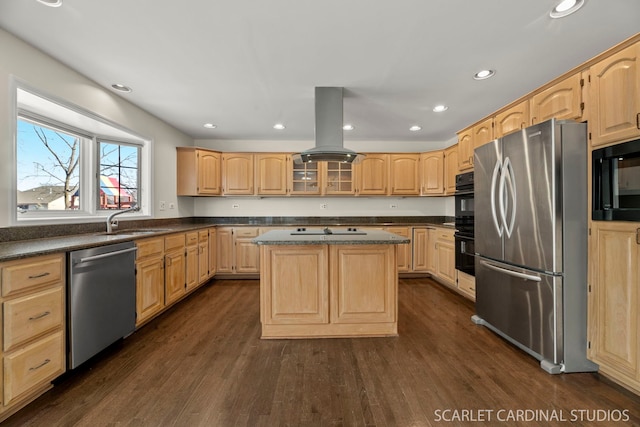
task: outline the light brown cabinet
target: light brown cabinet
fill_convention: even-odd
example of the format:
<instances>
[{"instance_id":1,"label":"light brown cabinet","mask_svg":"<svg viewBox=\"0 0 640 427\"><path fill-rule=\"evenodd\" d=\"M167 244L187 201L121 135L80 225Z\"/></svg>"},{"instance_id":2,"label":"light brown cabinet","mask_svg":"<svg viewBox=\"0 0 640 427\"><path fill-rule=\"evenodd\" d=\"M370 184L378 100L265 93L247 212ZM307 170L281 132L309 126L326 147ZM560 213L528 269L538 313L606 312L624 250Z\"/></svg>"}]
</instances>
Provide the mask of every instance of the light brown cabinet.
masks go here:
<instances>
[{"instance_id":1,"label":"light brown cabinet","mask_svg":"<svg viewBox=\"0 0 640 427\"><path fill-rule=\"evenodd\" d=\"M222 153L222 194L227 195L254 195L254 155L251 153Z\"/></svg>"},{"instance_id":2,"label":"light brown cabinet","mask_svg":"<svg viewBox=\"0 0 640 427\"><path fill-rule=\"evenodd\" d=\"M469 156L469 161L473 167L473 161L474 149L488 143L494 139L493 132L493 118L488 118L473 127L473 146L470 152L464 154Z\"/></svg>"},{"instance_id":3,"label":"light brown cabinet","mask_svg":"<svg viewBox=\"0 0 640 427\"><path fill-rule=\"evenodd\" d=\"M199 285L207 281L210 277L209 268L209 230L199 230L198 233L198 256L198 279L197 281Z\"/></svg>"},{"instance_id":4,"label":"light brown cabinet","mask_svg":"<svg viewBox=\"0 0 640 427\"><path fill-rule=\"evenodd\" d=\"M420 154L416 153L411 153L395 154L389 154L389 161L390 169L389 173L390 179L390 195L412 195L416 196L420 194Z\"/></svg>"},{"instance_id":5,"label":"light brown cabinet","mask_svg":"<svg viewBox=\"0 0 640 427\"><path fill-rule=\"evenodd\" d=\"M384 230L404 237L410 240L409 244L398 245L397 252L397 271L400 273L410 272L412 267L412 249L411 240L412 236L411 227L403 226L392 226L390 227L385 227Z\"/></svg>"},{"instance_id":6,"label":"light brown cabinet","mask_svg":"<svg viewBox=\"0 0 640 427\"><path fill-rule=\"evenodd\" d=\"M493 118L494 128L494 138L500 138L510 133L526 128L530 123L530 101L527 99L517 104L498 114Z\"/></svg>"},{"instance_id":7,"label":"light brown cabinet","mask_svg":"<svg viewBox=\"0 0 640 427\"><path fill-rule=\"evenodd\" d=\"M463 131L458 134L458 169L461 171L473 168L473 164L471 160L474 150L473 133L473 128L470 128Z\"/></svg>"},{"instance_id":8,"label":"light brown cabinet","mask_svg":"<svg viewBox=\"0 0 640 427\"><path fill-rule=\"evenodd\" d=\"M458 148L456 143L455 145L451 146L444 150L444 157L445 195L453 195L455 192L456 175L459 173L458 164Z\"/></svg>"},{"instance_id":9,"label":"light brown cabinet","mask_svg":"<svg viewBox=\"0 0 640 427\"><path fill-rule=\"evenodd\" d=\"M612 55L592 66L590 70L591 80L590 100L592 104L589 120L592 147L599 146L640 137L640 42Z\"/></svg>"},{"instance_id":10,"label":"light brown cabinet","mask_svg":"<svg viewBox=\"0 0 640 427\"><path fill-rule=\"evenodd\" d=\"M441 149L437 151L427 152L421 154L420 163L420 171L421 193L423 195L444 195L444 153Z\"/></svg>"},{"instance_id":11,"label":"light brown cabinet","mask_svg":"<svg viewBox=\"0 0 640 427\"><path fill-rule=\"evenodd\" d=\"M454 229L437 229L436 234L436 249L437 253L436 272L436 276L448 285L454 287L456 286L455 263L455 256Z\"/></svg>"},{"instance_id":12,"label":"light brown cabinet","mask_svg":"<svg viewBox=\"0 0 640 427\"><path fill-rule=\"evenodd\" d=\"M185 233L185 292L188 292L194 289L199 283L199 257L198 232L196 231Z\"/></svg>"},{"instance_id":13,"label":"light brown cabinet","mask_svg":"<svg viewBox=\"0 0 640 427\"><path fill-rule=\"evenodd\" d=\"M428 256L428 250L429 240L428 229L425 227L413 227L412 246L412 272L427 272L429 263Z\"/></svg>"},{"instance_id":14,"label":"light brown cabinet","mask_svg":"<svg viewBox=\"0 0 640 427\"><path fill-rule=\"evenodd\" d=\"M324 190L323 194L330 195L348 195L355 194L354 171L354 165L335 161L330 161L326 162L321 162L320 165L324 178Z\"/></svg>"},{"instance_id":15,"label":"light brown cabinet","mask_svg":"<svg viewBox=\"0 0 640 427\"><path fill-rule=\"evenodd\" d=\"M208 229L209 236L208 245L208 278L212 277L216 274L217 268L217 231L215 227L213 227Z\"/></svg>"},{"instance_id":16,"label":"light brown cabinet","mask_svg":"<svg viewBox=\"0 0 640 427\"><path fill-rule=\"evenodd\" d=\"M258 246L252 243L252 239L259 235L260 229L256 227L219 227L217 230L217 238L218 242L217 249L218 256L217 261L217 273L232 274L252 274L260 272L260 258Z\"/></svg>"},{"instance_id":17,"label":"light brown cabinet","mask_svg":"<svg viewBox=\"0 0 640 427\"><path fill-rule=\"evenodd\" d=\"M457 287L460 292L464 295L473 300L475 300L475 277L461 271L456 270L457 283Z\"/></svg>"},{"instance_id":18,"label":"light brown cabinet","mask_svg":"<svg viewBox=\"0 0 640 427\"><path fill-rule=\"evenodd\" d=\"M581 71L571 76L533 96L530 103L531 119L531 124L541 123L552 118L561 119L573 119L579 121L583 120L583 113L585 110L585 103L583 99L583 93L584 81Z\"/></svg>"},{"instance_id":19,"label":"light brown cabinet","mask_svg":"<svg viewBox=\"0 0 640 427\"><path fill-rule=\"evenodd\" d=\"M295 163L292 158L288 155L288 163L289 167L288 172L288 187L290 195L321 195L323 191L323 181L321 178L320 162L304 163Z\"/></svg>"},{"instance_id":20,"label":"light brown cabinet","mask_svg":"<svg viewBox=\"0 0 640 427\"><path fill-rule=\"evenodd\" d=\"M589 342L588 357L600 365L600 371L640 393L640 290L638 286L640 282L640 225L636 223L614 222L593 222L590 239L590 282L588 324L588 332Z\"/></svg>"},{"instance_id":21,"label":"light brown cabinet","mask_svg":"<svg viewBox=\"0 0 640 427\"><path fill-rule=\"evenodd\" d=\"M387 195L389 186L389 154L367 154L365 158L359 164L355 165L356 177L356 195Z\"/></svg>"},{"instance_id":22,"label":"light brown cabinet","mask_svg":"<svg viewBox=\"0 0 640 427\"><path fill-rule=\"evenodd\" d=\"M261 195L287 195L287 190L289 155L280 153L257 153L255 156L255 166L256 184L257 190L256 194Z\"/></svg>"},{"instance_id":23,"label":"light brown cabinet","mask_svg":"<svg viewBox=\"0 0 640 427\"><path fill-rule=\"evenodd\" d=\"M205 196L220 195L221 191L220 152L193 147L177 147L177 196Z\"/></svg>"},{"instance_id":24,"label":"light brown cabinet","mask_svg":"<svg viewBox=\"0 0 640 427\"><path fill-rule=\"evenodd\" d=\"M56 254L35 257L0 263L2 316L2 345L0 353L2 364L0 379L0 420L7 413L31 401L51 387L51 381L65 372L66 367L65 346L65 321L66 317L65 300L65 254Z\"/></svg>"},{"instance_id":25,"label":"light brown cabinet","mask_svg":"<svg viewBox=\"0 0 640 427\"><path fill-rule=\"evenodd\" d=\"M185 242L185 235L182 233L169 235L164 238L165 252L164 256L165 264L165 304L169 305L180 299L186 292Z\"/></svg>"},{"instance_id":26,"label":"light brown cabinet","mask_svg":"<svg viewBox=\"0 0 640 427\"><path fill-rule=\"evenodd\" d=\"M136 241L137 252L136 259L136 326L140 325L156 315L165 307L164 290L165 286L164 263L164 237L158 237Z\"/></svg>"}]
</instances>

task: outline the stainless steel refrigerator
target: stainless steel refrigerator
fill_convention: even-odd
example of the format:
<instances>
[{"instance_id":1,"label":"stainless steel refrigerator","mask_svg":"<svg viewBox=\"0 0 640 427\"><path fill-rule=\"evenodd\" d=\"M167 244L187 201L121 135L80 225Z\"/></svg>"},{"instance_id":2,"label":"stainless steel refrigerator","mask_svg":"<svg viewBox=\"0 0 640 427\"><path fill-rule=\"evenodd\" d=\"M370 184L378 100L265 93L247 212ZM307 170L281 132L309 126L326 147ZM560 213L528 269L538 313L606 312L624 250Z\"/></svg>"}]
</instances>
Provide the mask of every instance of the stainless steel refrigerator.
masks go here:
<instances>
[{"instance_id":1,"label":"stainless steel refrigerator","mask_svg":"<svg viewBox=\"0 0 640 427\"><path fill-rule=\"evenodd\" d=\"M587 222L588 214L587 191L587 124L552 119L498 139L475 150L475 193L476 313L473 317L474 322L484 325L538 359L543 369L550 373L595 371L599 367L587 359Z\"/></svg>"}]
</instances>

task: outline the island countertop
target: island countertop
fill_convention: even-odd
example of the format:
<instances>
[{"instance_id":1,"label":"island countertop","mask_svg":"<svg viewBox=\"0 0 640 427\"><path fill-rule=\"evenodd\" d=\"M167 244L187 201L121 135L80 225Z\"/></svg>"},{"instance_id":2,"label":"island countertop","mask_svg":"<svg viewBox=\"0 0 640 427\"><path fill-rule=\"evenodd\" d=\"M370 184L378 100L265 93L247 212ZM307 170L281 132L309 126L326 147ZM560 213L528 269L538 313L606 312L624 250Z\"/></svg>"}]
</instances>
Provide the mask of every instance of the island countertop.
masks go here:
<instances>
[{"instance_id":1,"label":"island countertop","mask_svg":"<svg viewBox=\"0 0 640 427\"><path fill-rule=\"evenodd\" d=\"M288 230L275 230L269 231L253 239L252 242L258 245L322 245L326 244L333 245L361 245L400 244L406 244L411 243L409 239L399 235L385 231L368 229L362 230L358 228L352 227L312 228L300 227L300 228Z\"/></svg>"}]
</instances>

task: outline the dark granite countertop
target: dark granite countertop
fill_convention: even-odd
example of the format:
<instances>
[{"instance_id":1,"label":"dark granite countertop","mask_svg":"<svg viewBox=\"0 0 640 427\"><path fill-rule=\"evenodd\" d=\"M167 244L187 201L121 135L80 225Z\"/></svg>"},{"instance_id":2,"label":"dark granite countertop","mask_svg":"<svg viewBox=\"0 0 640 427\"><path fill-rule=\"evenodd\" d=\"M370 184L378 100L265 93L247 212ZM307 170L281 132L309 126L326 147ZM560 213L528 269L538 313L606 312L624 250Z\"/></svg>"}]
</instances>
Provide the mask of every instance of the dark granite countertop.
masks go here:
<instances>
[{"instance_id":1,"label":"dark granite countertop","mask_svg":"<svg viewBox=\"0 0 640 427\"><path fill-rule=\"evenodd\" d=\"M380 230L367 230L366 232L355 229L351 229L340 227L334 227L326 231L322 228L307 228L303 231L291 230L277 230L269 231L253 239L252 242L261 245L322 245L326 244L335 245L361 245L368 244L372 245L393 244L405 244L410 243L410 240L396 234Z\"/></svg>"},{"instance_id":2,"label":"dark granite countertop","mask_svg":"<svg viewBox=\"0 0 640 427\"><path fill-rule=\"evenodd\" d=\"M214 226L307 226L315 227L338 226L428 226L453 227L453 218L440 216L421 216L419 217L217 217L195 217L191 218L120 221L119 234L109 235L104 234L105 222L94 223L14 227L0 228L0 261L4 261L52 253L71 251L110 244Z\"/></svg>"}]
</instances>

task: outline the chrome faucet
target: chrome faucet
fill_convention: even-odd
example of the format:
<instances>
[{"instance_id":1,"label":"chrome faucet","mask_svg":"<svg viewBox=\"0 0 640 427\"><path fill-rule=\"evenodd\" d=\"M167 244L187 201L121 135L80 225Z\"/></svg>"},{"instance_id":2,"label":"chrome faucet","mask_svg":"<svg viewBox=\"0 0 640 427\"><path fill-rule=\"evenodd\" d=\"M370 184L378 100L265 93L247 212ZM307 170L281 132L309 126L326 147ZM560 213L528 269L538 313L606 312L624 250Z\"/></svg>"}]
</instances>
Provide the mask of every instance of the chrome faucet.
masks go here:
<instances>
[{"instance_id":1,"label":"chrome faucet","mask_svg":"<svg viewBox=\"0 0 640 427\"><path fill-rule=\"evenodd\" d=\"M106 220L107 234L112 234L114 226L117 228L117 221L114 221L114 217L121 214L128 212L132 212L141 210L139 206L135 206L124 210L117 211L109 215Z\"/></svg>"}]
</instances>

